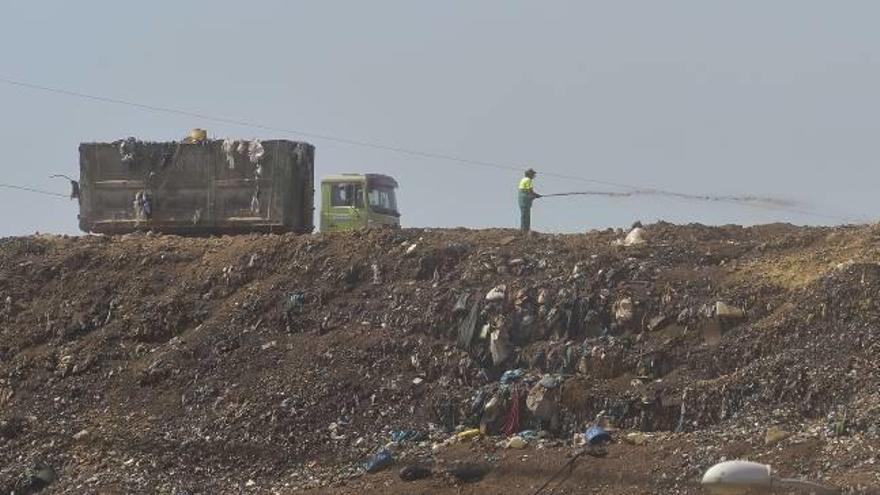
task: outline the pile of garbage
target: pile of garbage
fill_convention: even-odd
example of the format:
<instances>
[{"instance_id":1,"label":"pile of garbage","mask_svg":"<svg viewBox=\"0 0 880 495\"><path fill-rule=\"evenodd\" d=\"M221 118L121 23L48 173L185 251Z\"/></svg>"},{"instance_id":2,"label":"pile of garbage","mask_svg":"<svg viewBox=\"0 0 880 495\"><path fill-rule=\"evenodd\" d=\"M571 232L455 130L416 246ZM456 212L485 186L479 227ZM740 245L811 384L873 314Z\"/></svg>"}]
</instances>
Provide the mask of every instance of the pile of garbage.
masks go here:
<instances>
[{"instance_id":1,"label":"pile of garbage","mask_svg":"<svg viewBox=\"0 0 880 495\"><path fill-rule=\"evenodd\" d=\"M557 457L600 444L608 447L607 465L672 493L698 493L692 481L710 462L747 454L773 460L776 467L854 488L879 482L872 469L880 443L879 370L875 363L880 346L880 253L876 227L803 228L783 225L710 227L660 224L582 234L520 236L509 230L402 230L322 234L186 238L148 234L102 237L37 236L0 239L0 493L51 485L55 493L107 492L230 493L349 487L386 492L426 478L453 488L465 482L503 489L512 478L502 475L510 462L558 465ZM609 480L602 493L631 493ZM620 451L639 458L638 465L617 459Z\"/></svg>"}]
</instances>

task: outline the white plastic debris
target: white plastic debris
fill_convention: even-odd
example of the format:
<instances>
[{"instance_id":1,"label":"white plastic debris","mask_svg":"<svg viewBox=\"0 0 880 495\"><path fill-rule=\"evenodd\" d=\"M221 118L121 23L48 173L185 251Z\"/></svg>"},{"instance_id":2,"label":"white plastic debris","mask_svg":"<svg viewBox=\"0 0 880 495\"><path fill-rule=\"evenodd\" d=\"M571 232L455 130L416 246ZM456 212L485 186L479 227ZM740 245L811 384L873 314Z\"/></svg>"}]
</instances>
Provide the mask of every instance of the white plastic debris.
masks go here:
<instances>
[{"instance_id":1,"label":"white plastic debris","mask_svg":"<svg viewBox=\"0 0 880 495\"><path fill-rule=\"evenodd\" d=\"M506 290L506 285L498 285L489 291L485 297L486 301L499 301L504 299Z\"/></svg>"},{"instance_id":2,"label":"white plastic debris","mask_svg":"<svg viewBox=\"0 0 880 495\"><path fill-rule=\"evenodd\" d=\"M634 314L634 307L632 299L628 297L626 297L617 301L614 306L614 313L615 319L618 324L622 324L632 321Z\"/></svg>"},{"instance_id":3,"label":"white plastic debris","mask_svg":"<svg viewBox=\"0 0 880 495\"><path fill-rule=\"evenodd\" d=\"M256 164L260 162L265 154L265 150L260 141L255 139L249 143L248 155L249 159L252 164Z\"/></svg>"},{"instance_id":4,"label":"white plastic debris","mask_svg":"<svg viewBox=\"0 0 880 495\"><path fill-rule=\"evenodd\" d=\"M644 229L637 227L631 230L623 240L623 246L630 246L644 244L648 241L645 238L645 234Z\"/></svg>"},{"instance_id":5,"label":"white plastic debris","mask_svg":"<svg viewBox=\"0 0 880 495\"><path fill-rule=\"evenodd\" d=\"M234 156L236 145L235 141L227 138L222 142L221 148L226 158L228 165L230 169L235 169L235 156Z\"/></svg>"}]
</instances>

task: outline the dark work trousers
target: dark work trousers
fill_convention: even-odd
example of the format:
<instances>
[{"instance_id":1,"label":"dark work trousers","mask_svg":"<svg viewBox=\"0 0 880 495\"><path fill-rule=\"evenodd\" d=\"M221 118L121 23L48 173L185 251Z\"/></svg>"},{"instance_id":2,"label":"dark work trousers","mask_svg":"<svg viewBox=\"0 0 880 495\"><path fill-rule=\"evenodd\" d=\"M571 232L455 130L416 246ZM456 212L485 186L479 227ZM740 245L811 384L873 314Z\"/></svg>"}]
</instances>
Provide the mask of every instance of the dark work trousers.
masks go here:
<instances>
[{"instance_id":1,"label":"dark work trousers","mask_svg":"<svg viewBox=\"0 0 880 495\"><path fill-rule=\"evenodd\" d=\"M534 197L530 191L520 190L518 197L518 203L521 211L520 224L520 230L524 232L530 232L530 213Z\"/></svg>"}]
</instances>

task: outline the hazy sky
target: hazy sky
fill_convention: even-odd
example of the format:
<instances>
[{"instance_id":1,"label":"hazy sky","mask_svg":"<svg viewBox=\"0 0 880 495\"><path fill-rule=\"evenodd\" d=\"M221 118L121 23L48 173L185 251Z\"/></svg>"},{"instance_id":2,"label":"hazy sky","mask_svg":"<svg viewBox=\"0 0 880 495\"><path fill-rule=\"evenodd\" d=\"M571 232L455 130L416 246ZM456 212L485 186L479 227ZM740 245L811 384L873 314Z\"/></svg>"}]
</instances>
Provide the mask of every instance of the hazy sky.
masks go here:
<instances>
[{"instance_id":1,"label":"hazy sky","mask_svg":"<svg viewBox=\"0 0 880 495\"><path fill-rule=\"evenodd\" d=\"M871 221L878 213L880 111L880 3L871 1L505 1L471 0L452 1L88 2L5 1L0 19L0 77L120 99L257 122L261 124L538 169L538 192L596 189L595 185L542 176L541 171L692 193L777 195L804 202L803 209ZM51 94L0 84L1 182L67 192L67 184L47 177L53 173L78 174L78 142L113 140L131 135L150 140L180 139L191 127L203 127L216 137L295 138L299 137ZM347 171L383 172L399 178L399 201L405 226L515 226L519 216L514 196L519 173L306 139L317 146L316 175ZM619 199L574 197L541 199L535 206L532 225L538 230L574 232L599 227L629 225L633 220L717 223L829 223L835 220L796 213L661 198ZM75 202L0 188L0 235L77 231Z\"/></svg>"}]
</instances>

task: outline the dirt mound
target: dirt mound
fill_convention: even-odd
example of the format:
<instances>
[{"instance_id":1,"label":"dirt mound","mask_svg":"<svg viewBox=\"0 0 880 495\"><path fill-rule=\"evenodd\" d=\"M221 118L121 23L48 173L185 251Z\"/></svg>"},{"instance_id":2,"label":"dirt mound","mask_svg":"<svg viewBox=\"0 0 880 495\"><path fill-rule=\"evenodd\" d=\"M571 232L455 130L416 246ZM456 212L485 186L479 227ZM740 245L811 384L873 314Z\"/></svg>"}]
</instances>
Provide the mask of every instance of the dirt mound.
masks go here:
<instances>
[{"instance_id":1,"label":"dirt mound","mask_svg":"<svg viewBox=\"0 0 880 495\"><path fill-rule=\"evenodd\" d=\"M880 443L880 369L875 358L880 350L880 251L875 227L802 228L785 225L708 227L659 224L644 227L645 244L621 245L626 231L521 237L507 230L404 230L305 236L243 236L200 239L150 235L9 238L0 240L0 491L35 492L45 484L52 493L286 493L309 487L334 492L413 492L391 472L363 475L363 462L385 446L399 468L417 461L434 471L428 480L415 481L422 492L532 491L556 470L586 427L597 422L614 432L607 458L590 460L568 478L560 491L598 490L604 493L699 493L699 473L723 458L744 457L771 463L782 473L819 479L857 491L878 485L875 463ZM481 462L490 472L471 485L443 472L459 462ZM481 427L477 440L455 440L457 431ZM525 438L525 450L503 448L515 433Z\"/></svg>"}]
</instances>

